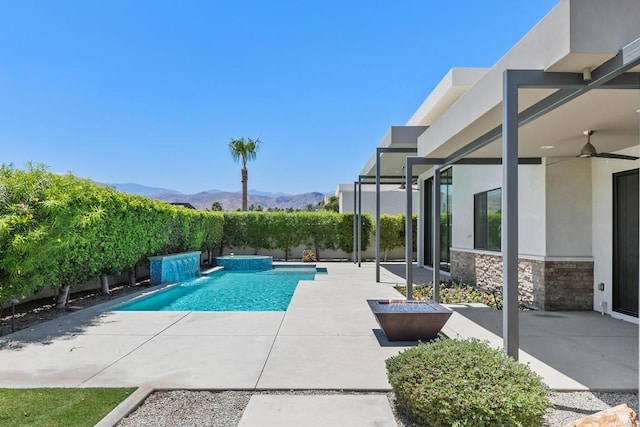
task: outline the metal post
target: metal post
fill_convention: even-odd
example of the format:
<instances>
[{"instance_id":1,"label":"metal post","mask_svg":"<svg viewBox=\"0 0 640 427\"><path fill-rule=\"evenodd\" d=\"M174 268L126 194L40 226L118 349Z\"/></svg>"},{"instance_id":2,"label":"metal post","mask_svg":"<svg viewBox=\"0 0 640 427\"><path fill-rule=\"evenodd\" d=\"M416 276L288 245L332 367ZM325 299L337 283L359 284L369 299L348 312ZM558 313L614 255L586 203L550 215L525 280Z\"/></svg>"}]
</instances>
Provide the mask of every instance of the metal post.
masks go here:
<instances>
[{"instance_id":1,"label":"metal post","mask_svg":"<svg viewBox=\"0 0 640 427\"><path fill-rule=\"evenodd\" d=\"M440 278L440 261L441 239L440 204L441 206L441 181L440 168L439 164L434 166L433 185L433 204L432 208L433 216L432 228L433 244L433 299L436 303L440 301L440 294L439 290Z\"/></svg>"},{"instance_id":2,"label":"metal post","mask_svg":"<svg viewBox=\"0 0 640 427\"><path fill-rule=\"evenodd\" d=\"M354 265L357 261L357 221L356 217L357 213L357 181L354 181L353 194L353 241L352 256Z\"/></svg>"},{"instance_id":3,"label":"metal post","mask_svg":"<svg viewBox=\"0 0 640 427\"><path fill-rule=\"evenodd\" d=\"M376 148L376 226L375 246L376 268L376 282L380 282L380 239L381 235L380 230L380 217L381 213L380 198L380 160L380 148Z\"/></svg>"},{"instance_id":4,"label":"metal post","mask_svg":"<svg viewBox=\"0 0 640 427\"><path fill-rule=\"evenodd\" d=\"M413 300L413 262L412 257L413 237L412 228L413 223L412 216L412 191L413 169L413 165L441 165L444 160L440 158L436 159L430 159L418 157L406 157L405 174L406 207L405 230L405 251L406 275L407 299Z\"/></svg>"},{"instance_id":5,"label":"metal post","mask_svg":"<svg viewBox=\"0 0 640 427\"><path fill-rule=\"evenodd\" d=\"M358 243L357 241L358 249L358 267L361 267L362 249L362 179L363 178L359 177L358 186Z\"/></svg>"},{"instance_id":6,"label":"metal post","mask_svg":"<svg viewBox=\"0 0 640 427\"><path fill-rule=\"evenodd\" d=\"M412 228L412 165L410 158L406 158L405 178L406 204L405 227L405 246L406 268L406 293L407 300L413 300L413 279L412 250L413 243Z\"/></svg>"},{"instance_id":7,"label":"metal post","mask_svg":"<svg viewBox=\"0 0 640 427\"><path fill-rule=\"evenodd\" d=\"M505 70L503 74L503 134L502 145L503 163L502 170L503 174L502 191L502 221L501 225L502 235L503 281L503 341L504 351L513 359L518 360L519 341L518 306L518 84L515 75L511 75L509 70Z\"/></svg>"}]
</instances>

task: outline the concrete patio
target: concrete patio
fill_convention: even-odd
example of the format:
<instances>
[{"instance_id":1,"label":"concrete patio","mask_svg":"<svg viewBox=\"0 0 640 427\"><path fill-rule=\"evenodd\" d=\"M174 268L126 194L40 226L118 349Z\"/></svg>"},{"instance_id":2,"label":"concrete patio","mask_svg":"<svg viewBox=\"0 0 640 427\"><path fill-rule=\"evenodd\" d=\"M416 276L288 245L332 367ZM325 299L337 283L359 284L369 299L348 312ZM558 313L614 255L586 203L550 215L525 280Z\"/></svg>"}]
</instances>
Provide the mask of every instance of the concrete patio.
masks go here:
<instances>
[{"instance_id":1,"label":"concrete patio","mask_svg":"<svg viewBox=\"0 0 640 427\"><path fill-rule=\"evenodd\" d=\"M638 390L638 325L612 318L593 311L532 311L519 312L520 351L518 360L528 364L542 376L550 387L559 390ZM488 341L496 347L502 347L502 312L476 304L447 305L455 312L442 331L451 338L468 338L473 337ZM414 283L430 283L432 278L430 269L413 267ZM401 277L404 285L405 263L387 263L382 270ZM381 280L394 284L398 279L389 275Z\"/></svg>"},{"instance_id":2,"label":"concrete patio","mask_svg":"<svg viewBox=\"0 0 640 427\"><path fill-rule=\"evenodd\" d=\"M300 282L287 312L156 312L106 311L118 301L85 310L0 338L0 387L33 387L56 386L74 387L119 386L144 386L156 388L233 389L324 389L389 390L383 360L397 353L403 347L381 346L373 331L378 327L366 303L366 298L386 298L398 296L391 286L377 284L368 279L367 274L348 263L327 265L330 274L316 276L316 281Z\"/></svg>"},{"instance_id":3,"label":"concrete patio","mask_svg":"<svg viewBox=\"0 0 640 427\"><path fill-rule=\"evenodd\" d=\"M360 269L352 263L327 263L328 275L317 275L315 281L300 282L287 312L140 312L108 311L117 301L94 307L0 338L0 387L95 387L140 386L152 388L275 390L307 389L389 391L384 360L414 343L390 343L386 341L368 307L366 299L399 297L393 286L403 282L402 278L386 269L382 269L382 283L374 283L374 264L364 264ZM638 327L591 312L521 312L521 361L528 362L553 388L568 390L637 390L638 368ZM459 305L443 331L450 337L476 336L500 346L501 313L491 309L469 305ZM290 404L305 413L310 399L322 407L342 407L331 399L312 398L276 400L262 396L247 407L247 420L241 425L249 425L255 411L277 411ZM346 396L354 401L346 406L367 408L375 399L356 399ZM373 418L387 421L392 412L385 410ZM300 413L292 409L292 420Z\"/></svg>"}]
</instances>

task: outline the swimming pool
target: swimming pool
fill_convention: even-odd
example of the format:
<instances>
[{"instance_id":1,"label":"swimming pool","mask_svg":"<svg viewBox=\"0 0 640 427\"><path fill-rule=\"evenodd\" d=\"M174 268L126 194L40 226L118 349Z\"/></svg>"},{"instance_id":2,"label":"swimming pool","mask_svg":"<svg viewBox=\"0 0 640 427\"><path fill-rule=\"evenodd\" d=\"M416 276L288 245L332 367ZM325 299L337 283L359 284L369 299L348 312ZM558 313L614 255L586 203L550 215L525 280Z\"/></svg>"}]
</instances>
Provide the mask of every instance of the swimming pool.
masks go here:
<instances>
[{"instance_id":1,"label":"swimming pool","mask_svg":"<svg viewBox=\"0 0 640 427\"><path fill-rule=\"evenodd\" d=\"M291 268L283 267L277 267L271 270L263 271L220 271L184 282L153 294L137 298L129 302L116 306L113 310L124 311L285 311L288 306L299 281L304 280L314 280L317 273L323 273L321 269L295 267Z\"/></svg>"}]
</instances>

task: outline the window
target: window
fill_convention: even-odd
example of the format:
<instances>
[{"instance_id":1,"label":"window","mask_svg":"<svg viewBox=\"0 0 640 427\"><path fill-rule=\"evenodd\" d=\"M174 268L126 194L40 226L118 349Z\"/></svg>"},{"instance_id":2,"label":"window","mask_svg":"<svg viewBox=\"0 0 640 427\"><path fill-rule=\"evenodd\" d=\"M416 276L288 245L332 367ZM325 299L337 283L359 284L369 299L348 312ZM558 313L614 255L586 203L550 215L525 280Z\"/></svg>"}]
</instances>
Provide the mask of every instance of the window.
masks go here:
<instances>
[{"instance_id":1,"label":"window","mask_svg":"<svg viewBox=\"0 0 640 427\"><path fill-rule=\"evenodd\" d=\"M494 251L501 251L501 188L474 194L474 247L477 249L484 249Z\"/></svg>"}]
</instances>

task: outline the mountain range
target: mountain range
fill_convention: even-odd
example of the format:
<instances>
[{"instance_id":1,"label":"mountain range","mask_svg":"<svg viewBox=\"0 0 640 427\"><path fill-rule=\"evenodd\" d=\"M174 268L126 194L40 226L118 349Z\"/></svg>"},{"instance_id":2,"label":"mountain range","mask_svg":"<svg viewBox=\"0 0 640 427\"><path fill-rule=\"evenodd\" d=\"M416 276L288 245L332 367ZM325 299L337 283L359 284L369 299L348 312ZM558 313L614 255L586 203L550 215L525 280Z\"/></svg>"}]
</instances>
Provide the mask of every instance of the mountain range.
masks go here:
<instances>
[{"instance_id":1,"label":"mountain range","mask_svg":"<svg viewBox=\"0 0 640 427\"><path fill-rule=\"evenodd\" d=\"M150 187L133 183L123 183L121 184L108 184L120 192L131 194L140 195L170 203L188 203L199 209L210 209L214 202L220 202L224 211L234 211L242 207L242 192L230 192L214 189L192 194L184 194L178 191L159 187ZM262 206L265 210L269 208L282 208L305 209L309 205L316 205L324 200L326 194L318 192L312 192L294 195L279 192L275 193L253 190L248 190L248 205Z\"/></svg>"}]
</instances>

